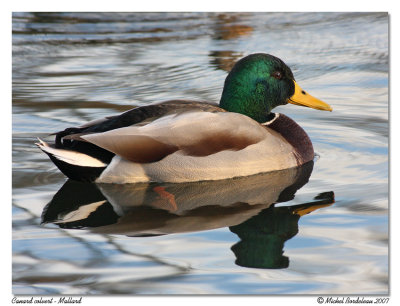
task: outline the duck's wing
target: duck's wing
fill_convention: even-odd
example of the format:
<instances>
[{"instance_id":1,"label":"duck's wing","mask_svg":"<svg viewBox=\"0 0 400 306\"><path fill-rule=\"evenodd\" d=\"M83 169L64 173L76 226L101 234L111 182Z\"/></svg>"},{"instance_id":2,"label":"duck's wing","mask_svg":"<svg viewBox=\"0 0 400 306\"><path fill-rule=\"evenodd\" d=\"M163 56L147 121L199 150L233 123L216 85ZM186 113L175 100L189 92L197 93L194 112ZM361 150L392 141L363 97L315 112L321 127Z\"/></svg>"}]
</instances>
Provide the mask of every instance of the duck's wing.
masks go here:
<instances>
[{"instance_id":1,"label":"duck's wing","mask_svg":"<svg viewBox=\"0 0 400 306\"><path fill-rule=\"evenodd\" d=\"M83 135L95 133L99 133L134 125L139 126L145 125L166 115L177 114L193 110L211 112L223 112L224 110L220 108L215 104L204 102L185 100L173 100L139 107L127 111L119 115L94 120L77 127L71 127L56 133L55 145L59 148L64 147L71 147L71 140L80 141L85 141L80 137Z\"/></svg>"},{"instance_id":2,"label":"duck's wing","mask_svg":"<svg viewBox=\"0 0 400 306\"><path fill-rule=\"evenodd\" d=\"M81 126L69 128L55 134L56 138L54 144L48 144L40 139L36 144L42 151L46 153L61 171L70 178L78 180L93 181L107 166L112 160L115 155L114 152L86 140L81 136L101 134L115 130L132 126L140 127L144 126L165 116L176 115L190 111L207 112L224 112L224 110L213 104L186 100L182 101L175 100L136 108L123 113L119 115L105 118L89 122ZM150 154L143 159L161 159L170 149L169 145L166 152L164 143L157 147L158 142L151 139L142 138L142 141L138 143L150 149L146 150L137 150L136 156L140 156L140 154ZM160 148L161 153L157 153Z\"/></svg>"},{"instance_id":3,"label":"duck's wing","mask_svg":"<svg viewBox=\"0 0 400 306\"><path fill-rule=\"evenodd\" d=\"M227 112L187 109L183 111L166 115L143 125L132 125L98 133L90 133L80 136L83 140L88 142L122 157L127 160L138 163L150 163L158 161L178 151L184 155L200 157L208 156L223 151L238 151L264 140L268 135L267 130L255 121L248 117L240 114Z\"/></svg>"}]
</instances>

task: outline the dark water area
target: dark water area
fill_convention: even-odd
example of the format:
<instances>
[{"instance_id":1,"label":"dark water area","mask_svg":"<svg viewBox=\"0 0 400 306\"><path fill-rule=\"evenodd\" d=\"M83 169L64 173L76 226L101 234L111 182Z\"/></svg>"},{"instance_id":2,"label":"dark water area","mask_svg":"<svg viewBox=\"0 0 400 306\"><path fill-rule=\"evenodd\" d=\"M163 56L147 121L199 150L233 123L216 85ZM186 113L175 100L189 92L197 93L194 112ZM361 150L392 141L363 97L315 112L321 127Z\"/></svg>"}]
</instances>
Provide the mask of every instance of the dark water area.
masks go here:
<instances>
[{"instance_id":1,"label":"dark water area","mask_svg":"<svg viewBox=\"0 0 400 306\"><path fill-rule=\"evenodd\" d=\"M355 295L389 294L388 191L388 68L388 14L382 13L247 13L13 13L12 78L12 273L14 294L64 295L177 294L296 294ZM307 91L331 105L334 112L323 112L291 105L274 109L291 117L304 128L312 140L317 155L314 161L299 168L222 181L179 184L154 183L125 185L79 183L67 179L34 144L37 137L48 139L50 133L106 116L117 114L133 107L171 99L192 99L218 102L227 73L238 59L255 52L269 53L279 57L291 67L297 82Z\"/></svg>"}]
</instances>

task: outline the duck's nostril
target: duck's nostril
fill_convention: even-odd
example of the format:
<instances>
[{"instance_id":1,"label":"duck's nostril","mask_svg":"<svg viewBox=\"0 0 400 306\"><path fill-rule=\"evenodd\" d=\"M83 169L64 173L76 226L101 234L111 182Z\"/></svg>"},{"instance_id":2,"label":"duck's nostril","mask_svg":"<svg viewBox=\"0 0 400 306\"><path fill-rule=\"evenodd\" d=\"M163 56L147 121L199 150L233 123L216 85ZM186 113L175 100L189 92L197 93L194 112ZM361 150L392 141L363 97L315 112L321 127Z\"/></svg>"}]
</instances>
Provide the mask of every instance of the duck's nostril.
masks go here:
<instances>
[{"instance_id":1,"label":"duck's nostril","mask_svg":"<svg viewBox=\"0 0 400 306\"><path fill-rule=\"evenodd\" d=\"M307 93L303 90L300 92L305 95Z\"/></svg>"}]
</instances>

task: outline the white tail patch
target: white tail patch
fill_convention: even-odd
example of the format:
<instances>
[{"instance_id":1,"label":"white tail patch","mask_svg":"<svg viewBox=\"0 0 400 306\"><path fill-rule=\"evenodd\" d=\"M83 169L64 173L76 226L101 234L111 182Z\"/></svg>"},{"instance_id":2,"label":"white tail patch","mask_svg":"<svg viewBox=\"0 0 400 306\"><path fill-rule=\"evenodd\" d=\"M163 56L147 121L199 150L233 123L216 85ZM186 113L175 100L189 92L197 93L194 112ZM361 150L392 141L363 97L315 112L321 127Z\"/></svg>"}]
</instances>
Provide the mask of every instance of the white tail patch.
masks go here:
<instances>
[{"instance_id":1,"label":"white tail patch","mask_svg":"<svg viewBox=\"0 0 400 306\"><path fill-rule=\"evenodd\" d=\"M52 155L56 158L69 164L78 166L91 167L104 167L108 165L97 159L85 154L79 152L61 149L54 148L50 146L45 142L38 138L39 142L35 144L43 151L48 153Z\"/></svg>"}]
</instances>

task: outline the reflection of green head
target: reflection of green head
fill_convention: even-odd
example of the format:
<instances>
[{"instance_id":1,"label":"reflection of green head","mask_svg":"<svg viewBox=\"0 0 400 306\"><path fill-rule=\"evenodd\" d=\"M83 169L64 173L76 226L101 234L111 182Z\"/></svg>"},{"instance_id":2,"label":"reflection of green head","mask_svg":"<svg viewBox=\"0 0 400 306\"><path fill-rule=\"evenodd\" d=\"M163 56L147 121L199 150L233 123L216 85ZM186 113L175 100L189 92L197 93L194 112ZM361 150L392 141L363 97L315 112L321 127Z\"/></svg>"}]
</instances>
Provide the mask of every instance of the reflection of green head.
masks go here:
<instances>
[{"instance_id":1,"label":"reflection of green head","mask_svg":"<svg viewBox=\"0 0 400 306\"><path fill-rule=\"evenodd\" d=\"M298 233L298 221L300 216L292 213L289 207L271 207L264 210L259 214L239 225L230 227L231 231L239 236L241 240L231 248L237 258L236 265L247 267L276 269L283 268L287 268L289 264L289 259L283 255L283 247L285 242Z\"/></svg>"},{"instance_id":2,"label":"reflection of green head","mask_svg":"<svg viewBox=\"0 0 400 306\"><path fill-rule=\"evenodd\" d=\"M237 258L235 262L238 266L257 268L276 269L287 268L289 264L289 258L283 255L283 247L284 243L280 237L275 237L272 235L266 235L266 236L253 239L240 241L231 248Z\"/></svg>"}]
</instances>

